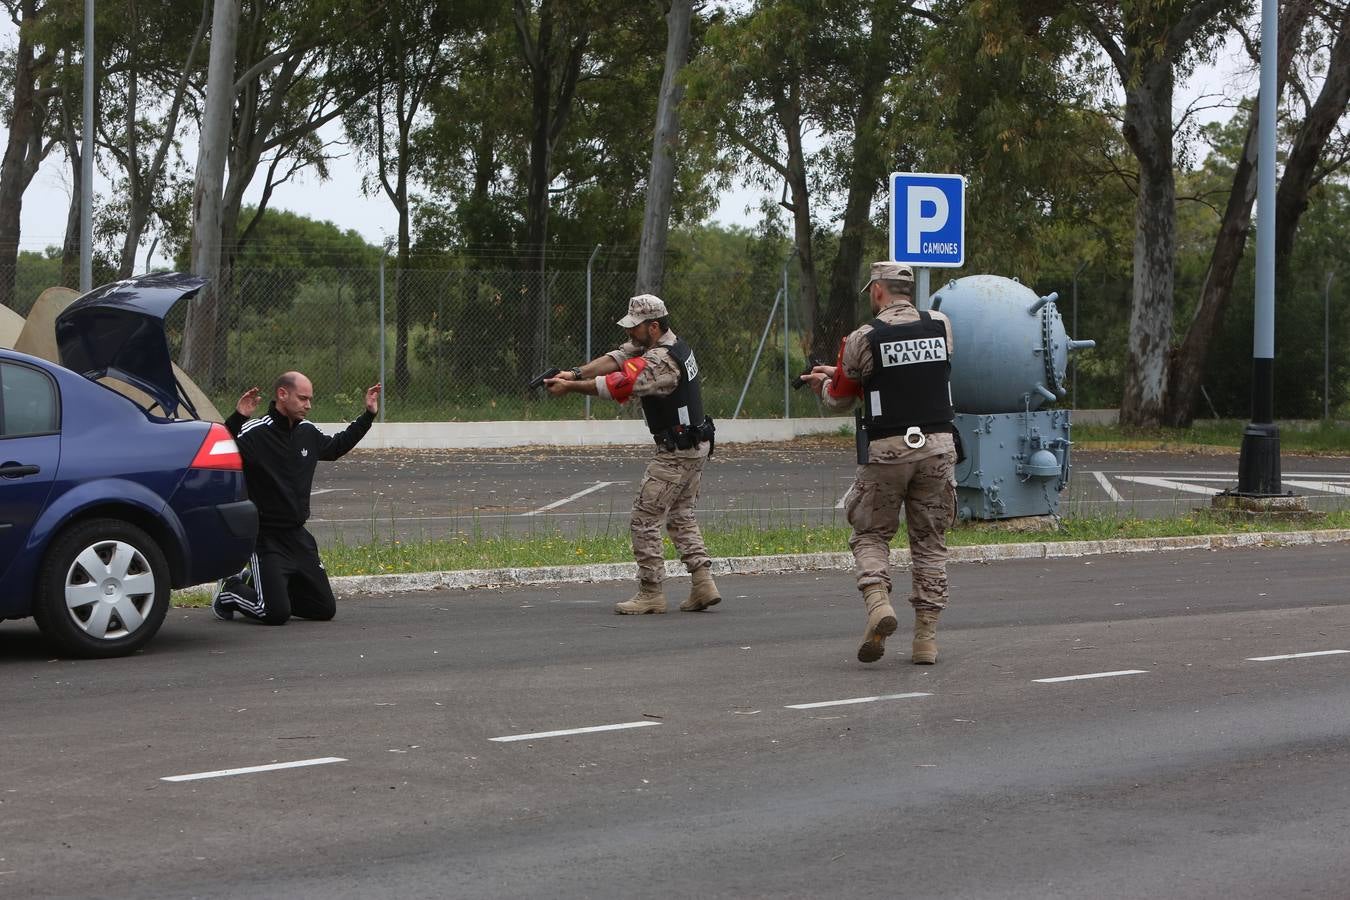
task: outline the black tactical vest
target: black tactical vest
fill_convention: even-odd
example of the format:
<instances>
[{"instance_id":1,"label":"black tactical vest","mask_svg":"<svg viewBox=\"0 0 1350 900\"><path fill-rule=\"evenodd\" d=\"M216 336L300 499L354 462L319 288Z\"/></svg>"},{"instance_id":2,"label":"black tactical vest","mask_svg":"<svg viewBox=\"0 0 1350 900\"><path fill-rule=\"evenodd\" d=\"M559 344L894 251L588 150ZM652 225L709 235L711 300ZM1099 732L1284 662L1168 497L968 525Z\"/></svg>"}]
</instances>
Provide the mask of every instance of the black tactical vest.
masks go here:
<instances>
[{"instance_id":1,"label":"black tactical vest","mask_svg":"<svg viewBox=\"0 0 1350 900\"><path fill-rule=\"evenodd\" d=\"M875 319L868 337L873 363L871 375L863 385L863 416L871 440L902 434L911 426L921 426L926 431L947 431L954 419L950 388L950 366L945 326L922 309L918 321L894 324Z\"/></svg>"},{"instance_id":2,"label":"black tactical vest","mask_svg":"<svg viewBox=\"0 0 1350 900\"><path fill-rule=\"evenodd\" d=\"M660 440L664 435L679 443L690 445L687 441L678 439L692 430L702 426L705 418L702 404L698 364L690 347L681 339L677 338L673 344L665 347L675 361L680 371L680 380L673 392L665 396L645 396L641 398L644 417L651 433Z\"/></svg>"}]
</instances>

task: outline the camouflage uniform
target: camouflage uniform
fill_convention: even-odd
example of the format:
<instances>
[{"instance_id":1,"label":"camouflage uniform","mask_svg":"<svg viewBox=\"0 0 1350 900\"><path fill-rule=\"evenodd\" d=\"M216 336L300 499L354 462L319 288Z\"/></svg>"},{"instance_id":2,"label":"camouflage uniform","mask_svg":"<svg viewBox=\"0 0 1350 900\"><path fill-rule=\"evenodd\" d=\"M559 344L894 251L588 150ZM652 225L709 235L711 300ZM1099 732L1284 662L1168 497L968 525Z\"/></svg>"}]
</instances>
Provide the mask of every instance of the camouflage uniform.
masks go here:
<instances>
[{"instance_id":1,"label":"camouflage uniform","mask_svg":"<svg viewBox=\"0 0 1350 900\"><path fill-rule=\"evenodd\" d=\"M633 552L638 565L640 582L659 585L664 579L664 561L661 528L664 524L688 572L711 565L694 513L709 448L707 442L686 450L658 450L647 466L634 503L630 526ZM634 383L633 397L670 395L681 380L679 366L666 348L674 344L677 336L669 330L660 339L657 346L645 351L629 341L608 355L619 365L634 356L644 356L647 364ZM602 377L596 380L602 396L609 396Z\"/></svg>"},{"instance_id":2,"label":"camouflage uniform","mask_svg":"<svg viewBox=\"0 0 1350 900\"><path fill-rule=\"evenodd\" d=\"M867 464L858 467L855 480L846 497L847 519L853 530L849 543L857 566L857 585L861 592L880 584L890 593L889 552L903 506L911 552L913 592L908 600L917 611L941 611L948 601L945 533L954 522L956 509L955 442L950 433L930 434L922 448L909 448L901 435L877 439L870 444ZM842 362L846 375L861 384L872 375L873 359L867 336L873 330L869 321L846 338ZM918 321L919 312L908 300L897 300L873 317L894 324ZM827 382L821 398L832 409L846 409L856 402L856 397L831 398ZM939 312L929 313L946 327L949 357L953 348L950 322Z\"/></svg>"}]
</instances>

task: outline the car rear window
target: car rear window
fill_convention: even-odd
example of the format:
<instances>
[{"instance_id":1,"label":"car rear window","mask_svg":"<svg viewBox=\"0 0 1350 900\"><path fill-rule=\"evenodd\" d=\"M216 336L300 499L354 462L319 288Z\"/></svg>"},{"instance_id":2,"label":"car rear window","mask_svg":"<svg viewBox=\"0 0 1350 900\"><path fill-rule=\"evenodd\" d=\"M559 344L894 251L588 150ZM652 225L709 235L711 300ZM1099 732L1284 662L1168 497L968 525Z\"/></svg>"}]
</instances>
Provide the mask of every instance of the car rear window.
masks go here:
<instances>
[{"instance_id":1,"label":"car rear window","mask_svg":"<svg viewBox=\"0 0 1350 900\"><path fill-rule=\"evenodd\" d=\"M58 402L55 385L49 376L37 369L28 366L8 362L0 364L0 437L13 437L53 433L59 430Z\"/></svg>"}]
</instances>

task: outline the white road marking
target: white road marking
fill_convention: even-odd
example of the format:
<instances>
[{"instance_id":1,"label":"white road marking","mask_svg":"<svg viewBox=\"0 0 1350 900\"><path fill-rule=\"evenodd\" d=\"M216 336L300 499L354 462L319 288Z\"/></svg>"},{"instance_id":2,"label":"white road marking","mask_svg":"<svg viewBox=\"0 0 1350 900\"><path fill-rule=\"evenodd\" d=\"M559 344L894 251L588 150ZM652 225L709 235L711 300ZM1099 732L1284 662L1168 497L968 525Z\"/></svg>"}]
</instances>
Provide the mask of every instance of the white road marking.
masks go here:
<instances>
[{"instance_id":1,"label":"white road marking","mask_svg":"<svg viewBox=\"0 0 1350 900\"><path fill-rule=\"evenodd\" d=\"M837 502L834 508L837 509L844 509L848 498L852 490L852 486L850 486Z\"/></svg>"},{"instance_id":2,"label":"white road marking","mask_svg":"<svg viewBox=\"0 0 1350 900\"><path fill-rule=\"evenodd\" d=\"M652 721L638 721L633 722L550 731L502 736L491 738L492 742L512 742L581 734L612 731L655 726L663 723Z\"/></svg>"},{"instance_id":3,"label":"white road marking","mask_svg":"<svg viewBox=\"0 0 1350 900\"><path fill-rule=\"evenodd\" d=\"M904 699L931 696L930 692L915 692L887 695L883 695L799 704L788 705L784 708L802 710L874 702L888 700Z\"/></svg>"},{"instance_id":4,"label":"white road marking","mask_svg":"<svg viewBox=\"0 0 1350 900\"><path fill-rule=\"evenodd\" d=\"M1306 652L1278 655L1247 658L1247 661L1274 661L1334 655L1350 653L1350 650L1338 649L1330 650Z\"/></svg>"},{"instance_id":5,"label":"white road marking","mask_svg":"<svg viewBox=\"0 0 1350 900\"><path fill-rule=\"evenodd\" d=\"M1282 484L1330 493L1345 495L1350 495L1350 487L1343 485L1335 484L1325 481L1317 481L1297 479L1291 479L1282 477Z\"/></svg>"},{"instance_id":6,"label":"white road marking","mask_svg":"<svg viewBox=\"0 0 1350 900\"><path fill-rule=\"evenodd\" d=\"M525 514L527 516L534 516L561 506L572 501L580 498L611 485L620 483L621 482L604 481L596 483L590 487Z\"/></svg>"},{"instance_id":7,"label":"white road marking","mask_svg":"<svg viewBox=\"0 0 1350 900\"><path fill-rule=\"evenodd\" d=\"M182 782L272 771L336 763L348 761L344 758L330 757L325 757L280 763L189 774L166 777L159 779L168 782Z\"/></svg>"},{"instance_id":8,"label":"white road marking","mask_svg":"<svg viewBox=\"0 0 1350 900\"><path fill-rule=\"evenodd\" d=\"M1093 471L1092 474L1108 496L1114 501L1119 502L1125 500L1122 496L1114 487L1105 473L1101 471Z\"/></svg>"},{"instance_id":9,"label":"white road marking","mask_svg":"<svg viewBox=\"0 0 1350 900\"><path fill-rule=\"evenodd\" d=\"M1120 670L1116 671L1103 672L1069 676L1065 676L1037 679L1032 680L1037 683L1053 683L1121 676L1141 674L1145 674L1149 670Z\"/></svg>"},{"instance_id":10,"label":"white road marking","mask_svg":"<svg viewBox=\"0 0 1350 900\"><path fill-rule=\"evenodd\" d=\"M1116 478L1174 491L1200 494L1211 496L1219 492L1212 488L1190 484L1165 478L1145 476L1117 475Z\"/></svg>"},{"instance_id":11,"label":"white road marking","mask_svg":"<svg viewBox=\"0 0 1350 900\"><path fill-rule=\"evenodd\" d=\"M311 490L311 496L315 496L333 492L346 492L352 490L347 488L326 488L322 489Z\"/></svg>"}]
</instances>

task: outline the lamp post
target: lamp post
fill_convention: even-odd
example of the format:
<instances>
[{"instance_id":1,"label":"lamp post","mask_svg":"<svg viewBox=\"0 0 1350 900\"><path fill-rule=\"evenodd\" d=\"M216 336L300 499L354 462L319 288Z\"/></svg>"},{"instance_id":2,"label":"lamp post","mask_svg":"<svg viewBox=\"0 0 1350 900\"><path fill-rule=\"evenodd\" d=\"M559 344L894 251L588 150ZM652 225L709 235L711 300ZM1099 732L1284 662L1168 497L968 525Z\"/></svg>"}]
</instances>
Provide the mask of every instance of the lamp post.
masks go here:
<instances>
[{"instance_id":1,"label":"lamp post","mask_svg":"<svg viewBox=\"0 0 1350 900\"><path fill-rule=\"evenodd\" d=\"M85 0L84 7L83 116L81 155L80 264L79 277L81 294L92 290L92 211L94 142L93 135L94 101L94 14L95 0Z\"/></svg>"}]
</instances>

